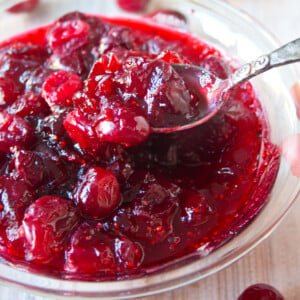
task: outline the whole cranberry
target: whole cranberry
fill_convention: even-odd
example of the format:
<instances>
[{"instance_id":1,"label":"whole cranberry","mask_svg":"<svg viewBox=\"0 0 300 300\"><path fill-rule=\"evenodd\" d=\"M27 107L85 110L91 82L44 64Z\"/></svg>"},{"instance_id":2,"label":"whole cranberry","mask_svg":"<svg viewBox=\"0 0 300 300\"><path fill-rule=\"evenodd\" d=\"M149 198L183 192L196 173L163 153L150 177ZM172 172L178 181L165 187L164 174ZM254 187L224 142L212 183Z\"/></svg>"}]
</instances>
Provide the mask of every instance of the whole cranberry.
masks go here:
<instances>
[{"instance_id":1,"label":"whole cranberry","mask_svg":"<svg viewBox=\"0 0 300 300\"><path fill-rule=\"evenodd\" d=\"M52 110L57 106L63 107L72 105L72 98L74 94L82 88L82 83L80 77L73 72L61 70L51 74L45 81L42 87L42 95Z\"/></svg>"},{"instance_id":2,"label":"whole cranberry","mask_svg":"<svg viewBox=\"0 0 300 300\"><path fill-rule=\"evenodd\" d=\"M48 34L48 42L49 46L54 53L59 54L67 54L71 53L76 50L88 43L91 30L89 25L85 22L76 18L75 20L69 20L61 22L57 22L50 30Z\"/></svg>"},{"instance_id":3,"label":"whole cranberry","mask_svg":"<svg viewBox=\"0 0 300 300\"><path fill-rule=\"evenodd\" d=\"M19 179L15 179L4 176L0 177L0 234L1 238L0 240L0 244L7 239L11 241L17 237L17 229L21 224L24 212L29 205L33 202L35 198L35 194L31 188L26 183Z\"/></svg>"},{"instance_id":4,"label":"whole cranberry","mask_svg":"<svg viewBox=\"0 0 300 300\"><path fill-rule=\"evenodd\" d=\"M67 115L64 120L64 126L66 130L71 138L73 140L79 144L81 148L98 149L99 139L91 125L91 122L87 116L79 110L74 110Z\"/></svg>"},{"instance_id":5,"label":"whole cranberry","mask_svg":"<svg viewBox=\"0 0 300 300\"><path fill-rule=\"evenodd\" d=\"M0 77L0 105L4 105L13 103L16 99L19 93L18 94L18 90L15 85L12 79L11 79L7 77Z\"/></svg>"},{"instance_id":6,"label":"whole cranberry","mask_svg":"<svg viewBox=\"0 0 300 300\"><path fill-rule=\"evenodd\" d=\"M115 212L110 218L110 222L105 223L105 226L116 228L124 234L132 239L144 242L151 245L161 242L173 231L173 218L177 211L178 203L178 194L180 190L177 186L170 183L161 178L158 178L148 172L140 171L136 171L128 180L128 185L123 193L127 203Z\"/></svg>"},{"instance_id":7,"label":"whole cranberry","mask_svg":"<svg viewBox=\"0 0 300 300\"><path fill-rule=\"evenodd\" d=\"M99 115L95 122L95 130L100 140L104 142L111 142L121 144L127 146L134 146L146 140L150 133L150 126L148 122L142 114L138 110L133 107L128 108L122 107L123 108L107 109L104 111L106 112Z\"/></svg>"},{"instance_id":8,"label":"whole cranberry","mask_svg":"<svg viewBox=\"0 0 300 300\"><path fill-rule=\"evenodd\" d=\"M209 217L212 213L208 205L207 200L203 194L199 192L198 193L191 190L185 190L181 195L181 200L180 204L181 210L181 221L189 226L198 226L207 222Z\"/></svg>"},{"instance_id":9,"label":"whole cranberry","mask_svg":"<svg viewBox=\"0 0 300 300\"><path fill-rule=\"evenodd\" d=\"M29 116L40 116L42 117L47 115L50 111L49 107L45 101L42 97L34 93L29 91L18 97L18 99L7 108L7 112L24 118L24 117Z\"/></svg>"},{"instance_id":10,"label":"whole cranberry","mask_svg":"<svg viewBox=\"0 0 300 300\"><path fill-rule=\"evenodd\" d=\"M139 267L142 263L144 258L144 251L142 247L139 243L135 242L132 241L125 237L120 237L115 240L115 252L118 262L119 265L121 269L135 269Z\"/></svg>"},{"instance_id":11,"label":"whole cranberry","mask_svg":"<svg viewBox=\"0 0 300 300\"><path fill-rule=\"evenodd\" d=\"M113 273L115 270L115 256L113 250L114 239L109 235L104 232L95 225L87 223L83 223L72 233L66 253L65 270L69 272L88 274L101 273Z\"/></svg>"},{"instance_id":12,"label":"whole cranberry","mask_svg":"<svg viewBox=\"0 0 300 300\"><path fill-rule=\"evenodd\" d=\"M11 147L25 147L32 141L33 137L33 130L29 123L28 123L23 119L17 116L8 114L4 112L0 112L0 151L8 153L11 151Z\"/></svg>"},{"instance_id":13,"label":"whole cranberry","mask_svg":"<svg viewBox=\"0 0 300 300\"><path fill-rule=\"evenodd\" d=\"M117 4L118 4L120 8L126 11L133 12L139 12L143 11L146 7L149 1L150 0L117 0Z\"/></svg>"},{"instance_id":14,"label":"whole cranberry","mask_svg":"<svg viewBox=\"0 0 300 300\"><path fill-rule=\"evenodd\" d=\"M25 245L26 259L41 264L45 264L51 261L54 257L62 255L64 250L64 244L68 236L79 220L79 214L72 202L56 196L45 196L38 199L29 206L25 214L20 230L20 234L24 237L26 241Z\"/></svg>"},{"instance_id":15,"label":"whole cranberry","mask_svg":"<svg viewBox=\"0 0 300 300\"><path fill-rule=\"evenodd\" d=\"M29 63L28 66L33 65L31 66L37 67L42 65L46 60L49 56L49 49L46 47L40 45L36 45L30 42L26 42L25 41L21 42L16 42L10 45L8 49L4 52L2 58L0 58L4 61L12 60L17 63L19 64L19 68L21 68L23 63ZM15 67L17 67L16 64ZM28 69L25 70L28 71Z\"/></svg>"},{"instance_id":16,"label":"whole cranberry","mask_svg":"<svg viewBox=\"0 0 300 300\"><path fill-rule=\"evenodd\" d=\"M35 9L38 4L39 4L40 0L24 0L26 1L21 1L6 10L11 13L16 13L29 12L34 9Z\"/></svg>"},{"instance_id":17,"label":"whole cranberry","mask_svg":"<svg viewBox=\"0 0 300 300\"><path fill-rule=\"evenodd\" d=\"M239 296L238 300L284 300L284 298L278 290L271 286L267 284L263 284L261 283L259 284L255 284L250 286Z\"/></svg>"},{"instance_id":18,"label":"whole cranberry","mask_svg":"<svg viewBox=\"0 0 300 300\"><path fill-rule=\"evenodd\" d=\"M46 173L44 167L43 161L35 152L25 150L21 150L16 152L14 156L15 172L15 177L22 179L25 182L32 187L37 187L42 184Z\"/></svg>"},{"instance_id":19,"label":"whole cranberry","mask_svg":"<svg viewBox=\"0 0 300 300\"><path fill-rule=\"evenodd\" d=\"M93 167L88 169L81 182L79 182L76 188L74 197L77 205L81 212L86 216L90 218L99 219L108 215L115 209L119 206L121 200L119 183L113 173L109 171L99 167Z\"/></svg>"}]
</instances>

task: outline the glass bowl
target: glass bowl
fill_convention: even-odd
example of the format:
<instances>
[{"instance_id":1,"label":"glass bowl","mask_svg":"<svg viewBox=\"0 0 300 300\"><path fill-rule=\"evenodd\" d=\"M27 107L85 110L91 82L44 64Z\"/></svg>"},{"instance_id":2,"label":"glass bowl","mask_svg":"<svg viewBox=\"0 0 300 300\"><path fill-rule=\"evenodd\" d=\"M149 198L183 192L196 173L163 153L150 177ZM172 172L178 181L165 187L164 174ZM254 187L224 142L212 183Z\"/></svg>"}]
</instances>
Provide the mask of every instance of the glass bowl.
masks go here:
<instances>
[{"instance_id":1,"label":"glass bowl","mask_svg":"<svg viewBox=\"0 0 300 300\"><path fill-rule=\"evenodd\" d=\"M94 298L117 299L138 297L165 291L188 284L212 274L234 262L252 249L270 234L279 223L299 194L300 181L292 172L288 161L281 157L280 168L268 202L263 209L245 229L217 250L204 257L197 252L173 262L156 272L137 279L106 282L87 282L57 279L20 270L8 264L4 260L0 264L0 278L3 284L26 289L33 293L45 295L50 298L73 298L86 299ZM241 63L249 61L278 47L278 43L259 25L248 16L233 8L222 1L214 0L151 0L147 9L147 13L162 9L175 10L180 12L187 18L187 30L198 36L203 40L215 46L228 56ZM280 146L285 139L298 133L300 124L297 118L296 108L290 91L291 87L298 79L296 72L293 66L274 70L260 76L252 81L269 120L272 142ZM133 14L129 14L120 10L113 0L91 0L87 1L77 0L42 0L40 5L30 13L10 14L0 11L0 32L1 40L35 27L49 23L65 13L75 10L90 13L110 16L137 17ZM8 6L15 1L0 2L0 10L2 5ZM297 147L288 149L290 154L295 153Z\"/></svg>"}]
</instances>

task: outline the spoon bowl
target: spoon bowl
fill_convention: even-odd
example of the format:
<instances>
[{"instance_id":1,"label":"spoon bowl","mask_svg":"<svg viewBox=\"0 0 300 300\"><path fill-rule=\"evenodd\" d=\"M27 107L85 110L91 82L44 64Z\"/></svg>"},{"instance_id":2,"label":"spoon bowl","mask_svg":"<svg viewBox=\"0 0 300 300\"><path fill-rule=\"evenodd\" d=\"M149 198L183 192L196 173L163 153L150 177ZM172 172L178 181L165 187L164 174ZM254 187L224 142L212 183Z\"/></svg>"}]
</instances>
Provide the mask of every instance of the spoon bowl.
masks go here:
<instances>
[{"instance_id":1,"label":"spoon bowl","mask_svg":"<svg viewBox=\"0 0 300 300\"><path fill-rule=\"evenodd\" d=\"M185 64L173 64L172 66L174 69L181 77L190 91L198 96L204 103L201 107L199 114L187 120L186 124L180 124L170 127L166 127L152 128L152 132L157 133L170 133L190 129L206 122L216 114L227 100L228 93L233 88L239 84L249 80L254 77L273 68L300 61L300 38L298 38L273 51L269 54L261 56L255 60L242 66L233 73L226 79L220 79L212 73L205 69L198 66Z\"/></svg>"}]
</instances>

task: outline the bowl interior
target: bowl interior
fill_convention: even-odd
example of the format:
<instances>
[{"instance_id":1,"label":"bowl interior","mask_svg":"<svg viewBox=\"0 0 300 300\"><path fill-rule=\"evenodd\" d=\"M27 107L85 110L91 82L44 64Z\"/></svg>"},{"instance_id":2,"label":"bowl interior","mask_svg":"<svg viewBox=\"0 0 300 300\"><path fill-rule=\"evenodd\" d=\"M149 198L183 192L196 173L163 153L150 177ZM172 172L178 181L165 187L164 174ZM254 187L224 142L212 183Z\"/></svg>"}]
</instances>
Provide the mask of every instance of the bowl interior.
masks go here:
<instances>
[{"instance_id":1,"label":"bowl interior","mask_svg":"<svg viewBox=\"0 0 300 300\"><path fill-rule=\"evenodd\" d=\"M300 186L299 181L291 172L290 167L285 159L281 158L280 169L268 203L252 223L238 235L223 246L206 257L200 259L198 252L170 264L168 268L139 279L100 283L68 281L56 279L20 271L4 263L0 263L0 277L4 282L28 288L38 293L45 293L57 299L57 295L84 298L96 297L115 298L127 298L159 292L183 285L207 276L226 266L239 258L250 250L262 240L266 238L283 217L297 196ZM201 39L215 46L228 56L241 63L250 61L261 55L269 52L278 46L274 39L249 17L235 10L222 1L212 0L152 0L149 6L149 11L154 11L158 9L174 9L185 15L188 21L188 30ZM299 125L293 100L290 91L290 86L298 79L292 66L284 68L274 70L260 76L252 81L270 123L271 139L274 144L280 145L286 137L299 132ZM63 14L74 10L78 10L89 13L114 16L118 15L129 16L119 10L113 0L90 0L88 6L85 1L75 0L45 0L36 11L29 14L11 15L0 12L0 35L2 40L27 29L49 23Z\"/></svg>"}]
</instances>

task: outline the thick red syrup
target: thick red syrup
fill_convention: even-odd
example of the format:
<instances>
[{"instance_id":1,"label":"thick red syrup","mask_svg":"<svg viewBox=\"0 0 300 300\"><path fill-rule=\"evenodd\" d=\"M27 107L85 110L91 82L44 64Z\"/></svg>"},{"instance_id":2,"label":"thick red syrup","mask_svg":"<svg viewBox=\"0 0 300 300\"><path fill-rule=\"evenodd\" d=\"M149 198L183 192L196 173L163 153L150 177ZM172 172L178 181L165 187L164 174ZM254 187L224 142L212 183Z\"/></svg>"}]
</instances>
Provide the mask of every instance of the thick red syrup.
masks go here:
<instances>
[{"instance_id":1,"label":"thick red syrup","mask_svg":"<svg viewBox=\"0 0 300 300\"><path fill-rule=\"evenodd\" d=\"M8 260L54 276L87 280L101 280L140 276L196 251L201 255L206 255L229 240L250 222L266 202L277 174L279 151L269 140L269 129L260 104L250 83L243 84L233 90L228 102L210 121L194 129L167 135L151 134L151 127L164 122L175 123L192 115L199 109L198 96L187 89L182 79L172 68L171 63L189 63L202 66L221 78L226 78L232 69L219 52L188 33L160 27L143 20L137 21L111 20L70 13L49 26L40 28L3 42L0 49L0 233L1 254Z\"/></svg>"}]
</instances>

